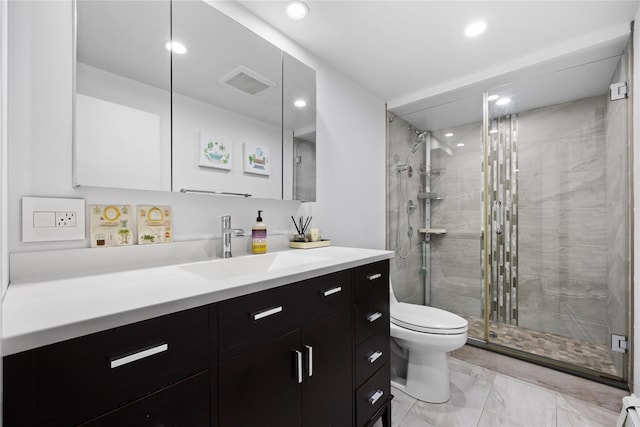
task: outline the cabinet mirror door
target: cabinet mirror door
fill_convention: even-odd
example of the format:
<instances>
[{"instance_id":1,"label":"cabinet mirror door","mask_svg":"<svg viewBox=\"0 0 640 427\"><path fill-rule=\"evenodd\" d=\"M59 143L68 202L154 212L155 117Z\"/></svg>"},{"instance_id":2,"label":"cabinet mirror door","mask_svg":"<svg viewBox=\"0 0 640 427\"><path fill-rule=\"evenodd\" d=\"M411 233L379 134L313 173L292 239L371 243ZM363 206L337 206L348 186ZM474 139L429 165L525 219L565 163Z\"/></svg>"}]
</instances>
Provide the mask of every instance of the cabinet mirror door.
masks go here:
<instances>
[{"instance_id":1,"label":"cabinet mirror door","mask_svg":"<svg viewBox=\"0 0 640 427\"><path fill-rule=\"evenodd\" d=\"M165 46L171 35L171 5L169 1L96 1L75 1L76 25L74 127L74 185L170 191L170 147L171 143L170 78L170 53Z\"/></svg>"},{"instance_id":2,"label":"cabinet mirror door","mask_svg":"<svg viewBox=\"0 0 640 427\"><path fill-rule=\"evenodd\" d=\"M172 53L173 127L172 159L173 163L173 191L189 190L249 194L253 197L283 199L282 106L282 51L254 33L206 3L198 1L178 1L173 3L173 41L182 43L186 49L185 54Z\"/></svg>"},{"instance_id":3,"label":"cabinet mirror door","mask_svg":"<svg viewBox=\"0 0 640 427\"><path fill-rule=\"evenodd\" d=\"M284 52L283 60L283 148L285 152L284 179L284 199L290 199L304 201L316 201L316 75L313 69Z\"/></svg>"}]
</instances>

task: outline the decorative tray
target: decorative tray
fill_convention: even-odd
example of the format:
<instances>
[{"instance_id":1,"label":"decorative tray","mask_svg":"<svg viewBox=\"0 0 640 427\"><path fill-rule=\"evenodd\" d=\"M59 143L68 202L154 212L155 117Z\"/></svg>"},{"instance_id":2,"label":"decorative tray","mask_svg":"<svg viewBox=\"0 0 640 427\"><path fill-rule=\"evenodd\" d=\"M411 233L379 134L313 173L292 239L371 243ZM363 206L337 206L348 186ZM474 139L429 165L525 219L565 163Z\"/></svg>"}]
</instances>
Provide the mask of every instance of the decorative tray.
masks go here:
<instances>
[{"instance_id":1,"label":"decorative tray","mask_svg":"<svg viewBox=\"0 0 640 427\"><path fill-rule=\"evenodd\" d=\"M310 242L306 242L292 241L288 244L290 248L305 249L316 248L330 246L331 244L331 240L318 240L320 241Z\"/></svg>"}]
</instances>

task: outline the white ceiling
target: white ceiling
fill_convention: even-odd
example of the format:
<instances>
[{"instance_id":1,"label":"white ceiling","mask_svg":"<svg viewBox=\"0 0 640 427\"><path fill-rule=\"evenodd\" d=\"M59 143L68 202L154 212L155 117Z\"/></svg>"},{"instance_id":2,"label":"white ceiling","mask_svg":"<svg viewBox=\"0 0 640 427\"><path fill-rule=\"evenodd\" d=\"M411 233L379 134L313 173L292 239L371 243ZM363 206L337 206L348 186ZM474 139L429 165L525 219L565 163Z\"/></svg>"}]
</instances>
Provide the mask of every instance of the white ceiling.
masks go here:
<instances>
[{"instance_id":1,"label":"white ceiling","mask_svg":"<svg viewBox=\"0 0 640 427\"><path fill-rule=\"evenodd\" d=\"M412 119L418 127L435 129L422 122L415 112L430 106L423 98L451 88L467 85L506 72L512 72L511 78L525 76L520 68L557 55L554 68L536 66L539 73L563 70L596 61L604 61L593 67L599 81L610 77L617 61L610 58L621 55L626 39L626 32L638 9L639 1L419 1L348 1L306 0L311 13L303 21L294 21L286 17L284 10L286 1L256 0L238 0L240 4L289 37L348 75L389 104L391 109ZM476 38L466 38L464 28L476 19L488 22L488 31ZM489 88L514 80L494 80ZM554 92L565 86L561 83L554 83ZM470 93L457 93L457 99L466 98ZM575 80L564 72L562 78L570 82ZM582 68L582 81L590 79ZM580 50L579 54L566 55L573 49ZM537 80L538 87L545 88L547 84Z\"/></svg>"}]
</instances>

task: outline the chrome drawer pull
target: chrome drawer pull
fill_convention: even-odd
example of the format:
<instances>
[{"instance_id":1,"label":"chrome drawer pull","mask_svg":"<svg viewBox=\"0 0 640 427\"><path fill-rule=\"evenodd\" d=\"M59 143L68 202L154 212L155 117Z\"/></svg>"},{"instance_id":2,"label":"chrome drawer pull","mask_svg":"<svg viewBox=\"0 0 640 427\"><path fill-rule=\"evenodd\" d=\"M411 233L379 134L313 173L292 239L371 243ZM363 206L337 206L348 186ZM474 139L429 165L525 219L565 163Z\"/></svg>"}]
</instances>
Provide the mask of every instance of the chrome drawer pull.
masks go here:
<instances>
[{"instance_id":1,"label":"chrome drawer pull","mask_svg":"<svg viewBox=\"0 0 640 427\"><path fill-rule=\"evenodd\" d=\"M371 323L377 320L383 316L384 315L380 312L374 312L376 313L372 313L367 316L367 320Z\"/></svg>"},{"instance_id":2,"label":"chrome drawer pull","mask_svg":"<svg viewBox=\"0 0 640 427\"><path fill-rule=\"evenodd\" d=\"M111 369L113 369L133 362L168 350L168 344L164 344L158 345L132 354L114 359L110 361L110 365Z\"/></svg>"},{"instance_id":3,"label":"chrome drawer pull","mask_svg":"<svg viewBox=\"0 0 640 427\"><path fill-rule=\"evenodd\" d=\"M283 311L283 306L277 306L279 307L275 307L253 314L253 317L256 321L269 316L279 313Z\"/></svg>"},{"instance_id":4,"label":"chrome drawer pull","mask_svg":"<svg viewBox=\"0 0 640 427\"><path fill-rule=\"evenodd\" d=\"M323 296L326 297L331 295L342 291L342 287L337 287L330 289L323 292Z\"/></svg>"},{"instance_id":5,"label":"chrome drawer pull","mask_svg":"<svg viewBox=\"0 0 640 427\"><path fill-rule=\"evenodd\" d=\"M369 398L369 402L371 405L375 405L375 404L384 394L385 393L381 390L379 389Z\"/></svg>"},{"instance_id":6,"label":"chrome drawer pull","mask_svg":"<svg viewBox=\"0 0 640 427\"><path fill-rule=\"evenodd\" d=\"M303 365L302 356L302 352L295 350L296 356L296 369L297 381L299 384L303 382L303 370L302 363Z\"/></svg>"},{"instance_id":7,"label":"chrome drawer pull","mask_svg":"<svg viewBox=\"0 0 640 427\"><path fill-rule=\"evenodd\" d=\"M308 375L310 378L313 374L313 347L308 345L306 345L307 354L308 370Z\"/></svg>"},{"instance_id":8,"label":"chrome drawer pull","mask_svg":"<svg viewBox=\"0 0 640 427\"><path fill-rule=\"evenodd\" d=\"M378 273L374 274L367 276L367 279L371 281L382 277L382 275L381 273Z\"/></svg>"},{"instance_id":9,"label":"chrome drawer pull","mask_svg":"<svg viewBox=\"0 0 640 427\"><path fill-rule=\"evenodd\" d=\"M368 356L367 360L368 360L370 364L372 364L383 355L383 352L379 351L377 351Z\"/></svg>"}]
</instances>

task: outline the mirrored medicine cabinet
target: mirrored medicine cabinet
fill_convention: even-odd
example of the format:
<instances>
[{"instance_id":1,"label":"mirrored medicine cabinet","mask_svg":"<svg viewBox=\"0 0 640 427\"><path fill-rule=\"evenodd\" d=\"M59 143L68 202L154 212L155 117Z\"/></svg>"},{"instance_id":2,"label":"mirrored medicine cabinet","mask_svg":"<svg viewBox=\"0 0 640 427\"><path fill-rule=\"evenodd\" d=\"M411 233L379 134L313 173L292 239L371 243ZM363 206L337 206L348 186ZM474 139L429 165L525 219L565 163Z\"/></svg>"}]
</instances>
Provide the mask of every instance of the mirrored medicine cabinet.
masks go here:
<instances>
[{"instance_id":1,"label":"mirrored medicine cabinet","mask_svg":"<svg viewBox=\"0 0 640 427\"><path fill-rule=\"evenodd\" d=\"M315 71L203 1L92 1L76 0L75 12L74 173L74 185L160 191L187 191L244 195L258 198L315 201L315 98ZM167 47L169 41L181 43L186 53Z\"/></svg>"}]
</instances>

